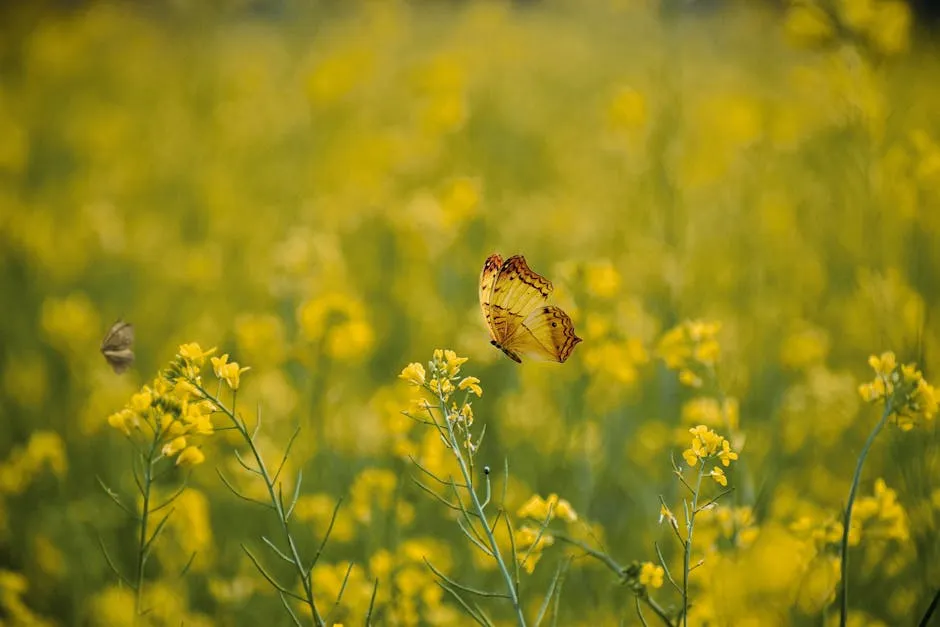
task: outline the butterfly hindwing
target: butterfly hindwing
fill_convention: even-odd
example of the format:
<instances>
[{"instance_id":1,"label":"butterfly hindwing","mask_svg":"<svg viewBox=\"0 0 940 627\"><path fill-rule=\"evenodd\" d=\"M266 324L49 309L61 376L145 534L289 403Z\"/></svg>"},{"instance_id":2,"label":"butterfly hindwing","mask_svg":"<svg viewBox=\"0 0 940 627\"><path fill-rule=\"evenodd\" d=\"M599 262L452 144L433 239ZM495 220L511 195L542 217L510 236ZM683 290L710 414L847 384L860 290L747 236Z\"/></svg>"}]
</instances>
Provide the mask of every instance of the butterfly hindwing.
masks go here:
<instances>
[{"instance_id":1,"label":"butterfly hindwing","mask_svg":"<svg viewBox=\"0 0 940 627\"><path fill-rule=\"evenodd\" d=\"M537 360L563 362L567 360L577 344L582 341L575 333L574 327L569 315L557 306L545 305L531 312L525 320L506 348L518 354L523 354Z\"/></svg>"}]
</instances>

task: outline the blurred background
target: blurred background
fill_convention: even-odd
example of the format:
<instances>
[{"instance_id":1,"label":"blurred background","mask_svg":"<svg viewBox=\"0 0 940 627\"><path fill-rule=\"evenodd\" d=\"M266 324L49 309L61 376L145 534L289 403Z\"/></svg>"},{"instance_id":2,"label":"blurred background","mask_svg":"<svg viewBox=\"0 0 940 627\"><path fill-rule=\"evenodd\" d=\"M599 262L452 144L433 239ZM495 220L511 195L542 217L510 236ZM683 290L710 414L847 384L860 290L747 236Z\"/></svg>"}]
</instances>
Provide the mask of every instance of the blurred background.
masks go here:
<instances>
[{"instance_id":1,"label":"blurred background","mask_svg":"<svg viewBox=\"0 0 940 627\"><path fill-rule=\"evenodd\" d=\"M705 564L693 575L695 625L830 625L838 568L832 535L862 442L879 416L857 396L869 354L890 349L921 364L929 381L940 379L936 314L940 289L940 68L933 3L895 0L718 1L592 0L405 2L196 1L102 2L4 2L0 13L0 625L131 625L132 594L117 583L98 547L98 533L123 569L133 562L134 524L98 489L96 475L133 502L132 450L106 421L188 341L219 347L252 370L243 375L242 406L264 408L264 452L276 459L295 425L303 427L290 467L306 472L297 533L308 550L322 537L336 498L346 499L315 580L321 598L335 598L348 562L357 563L334 619L360 625L374 578L380 578L377 625L448 625L468 622L425 570L421 554L477 587L497 587L499 576L468 545L451 518L411 483L410 453L443 468L437 438L401 416L414 392L396 377L407 362L428 360L434 348L454 348L486 390L473 409L488 431L478 463L513 466L506 498L514 509L534 493L566 497L618 561L655 560L654 541L676 559L669 529L658 524L659 495L679 503L669 456L688 446L688 427L702 422L723 430L720 401L680 386L655 353L660 334L688 317L721 322L721 385L742 458L731 474L734 496L696 535ZM235 439L213 436L151 564L149 625L288 625L279 601L238 547L274 529L274 520L227 492L213 468L242 479L231 451ZM914 625L940 584L938 433L933 424L909 433L889 428L875 445L860 490L874 499L851 564L853 625ZM552 300L570 312L583 342L562 366L511 362L490 346L477 303L477 277L487 254L522 254L557 286ZM578 558L565 583L558 625L638 625L631 594L601 565ZM106 329L119 317L135 324L137 362L126 375L115 376L97 349ZM562 554L548 550L524 588L533 615ZM184 579L176 575L194 551L197 557ZM668 587L658 592L665 606L677 602Z\"/></svg>"}]
</instances>

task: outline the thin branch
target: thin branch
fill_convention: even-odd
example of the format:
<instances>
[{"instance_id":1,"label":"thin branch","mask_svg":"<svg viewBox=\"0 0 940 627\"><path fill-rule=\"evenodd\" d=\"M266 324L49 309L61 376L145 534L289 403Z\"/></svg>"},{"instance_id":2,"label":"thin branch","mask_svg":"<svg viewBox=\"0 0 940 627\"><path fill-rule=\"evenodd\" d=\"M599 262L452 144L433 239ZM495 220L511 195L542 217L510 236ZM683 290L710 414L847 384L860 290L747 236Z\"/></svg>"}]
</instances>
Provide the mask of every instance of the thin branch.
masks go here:
<instances>
[{"instance_id":1,"label":"thin branch","mask_svg":"<svg viewBox=\"0 0 940 627\"><path fill-rule=\"evenodd\" d=\"M455 485L461 488L470 489L464 484L454 482L452 477L447 480L442 479L419 463L413 456L409 455L409 458L416 467L427 475L439 483L446 486Z\"/></svg>"},{"instance_id":2,"label":"thin branch","mask_svg":"<svg viewBox=\"0 0 940 627\"><path fill-rule=\"evenodd\" d=\"M102 552L108 565L112 571L119 579L122 582L133 590L135 587L129 580L122 575L113 562L106 548L103 540L99 534L97 534L97 539Z\"/></svg>"},{"instance_id":3,"label":"thin branch","mask_svg":"<svg viewBox=\"0 0 940 627\"><path fill-rule=\"evenodd\" d=\"M136 521L138 518L137 514L133 512L125 505L121 501L118 495L106 485L100 477L96 476L96 480L106 495L110 497L113 502L129 516Z\"/></svg>"},{"instance_id":4,"label":"thin branch","mask_svg":"<svg viewBox=\"0 0 940 627\"><path fill-rule=\"evenodd\" d=\"M463 511L458 506L454 505L448 501L443 497L439 495L430 488L416 479L412 477L411 479L413 483L449 508L456 511Z\"/></svg>"},{"instance_id":5,"label":"thin branch","mask_svg":"<svg viewBox=\"0 0 940 627\"><path fill-rule=\"evenodd\" d=\"M264 568L259 561L243 543L240 546L255 566L261 575L274 587L283 595L290 597L303 603L307 603L307 600L294 593L287 589L274 579Z\"/></svg>"},{"instance_id":6,"label":"thin branch","mask_svg":"<svg viewBox=\"0 0 940 627\"><path fill-rule=\"evenodd\" d=\"M197 551L194 551L190 557L186 564L180 572L179 577L181 578L185 576L191 567L197 555Z\"/></svg>"},{"instance_id":7,"label":"thin branch","mask_svg":"<svg viewBox=\"0 0 940 627\"><path fill-rule=\"evenodd\" d=\"M538 627L545 616L555 592L558 583L571 562L570 557L562 563L558 567L540 608L534 623L534 627Z\"/></svg>"},{"instance_id":8,"label":"thin branch","mask_svg":"<svg viewBox=\"0 0 940 627\"><path fill-rule=\"evenodd\" d=\"M294 563L292 558L288 556L284 553L269 539L266 536L262 535L261 538L264 543L275 552L276 555L286 562L292 564Z\"/></svg>"},{"instance_id":9,"label":"thin branch","mask_svg":"<svg viewBox=\"0 0 940 627\"><path fill-rule=\"evenodd\" d=\"M682 589L676 582L672 576L669 568L658 544L654 542L654 547L660 562L664 570L667 579L680 595L682 593Z\"/></svg>"},{"instance_id":10,"label":"thin branch","mask_svg":"<svg viewBox=\"0 0 940 627\"><path fill-rule=\"evenodd\" d=\"M371 619L373 611L379 585L379 581L377 578L374 583L373 589L367 613L365 617L365 627L371 627Z\"/></svg>"},{"instance_id":11,"label":"thin branch","mask_svg":"<svg viewBox=\"0 0 940 627\"><path fill-rule=\"evenodd\" d=\"M178 498L183 494L188 487L188 476L187 478L174 494L170 497L163 503L158 506L151 509L151 513L156 512L168 506L174 502Z\"/></svg>"},{"instance_id":12,"label":"thin branch","mask_svg":"<svg viewBox=\"0 0 940 627\"><path fill-rule=\"evenodd\" d=\"M247 496L238 491L229 481L224 475L220 469L216 468L217 473L222 481L234 495L246 501L263 507L269 509L275 509L272 505Z\"/></svg>"},{"instance_id":13,"label":"thin branch","mask_svg":"<svg viewBox=\"0 0 940 627\"><path fill-rule=\"evenodd\" d=\"M442 572L437 569L426 557L423 557L424 562L435 575L453 587L478 596L492 598L503 598L510 599L509 595L502 593L491 592L474 588L461 584L450 578Z\"/></svg>"},{"instance_id":14,"label":"thin branch","mask_svg":"<svg viewBox=\"0 0 940 627\"><path fill-rule=\"evenodd\" d=\"M301 429L299 425L298 425L289 439L280 463L277 468L271 480L273 484L276 483L283 468L288 458L291 449Z\"/></svg>"},{"instance_id":15,"label":"thin branch","mask_svg":"<svg viewBox=\"0 0 940 627\"><path fill-rule=\"evenodd\" d=\"M293 623L297 627L302 627L302 623L301 623L291 607L284 593L279 590L279 597L284 607L291 618Z\"/></svg>"},{"instance_id":16,"label":"thin branch","mask_svg":"<svg viewBox=\"0 0 940 627\"><path fill-rule=\"evenodd\" d=\"M338 499L331 516L330 522L326 531L323 539L314 557L312 562L306 572L310 573L318 561L323 551L332 532L338 513L340 507L343 501L342 497L338 498Z\"/></svg>"},{"instance_id":17,"label":"thin branch","mask_svg":"<svg viewBox=\"0 0 940 627\"><path fill-rule=\"evenodd\" d=\"M300 469L295 484L294 492L292 496L291 504L287 509L285 515L285 520L289 520L299 499L303 476L302 469Z\"/></svg>"},{"instance_id":18,"label":"thin branch","mask_svg":"<svg viewBox=\"0 0 940 627\"><path fill-rule=\"evenodd\" d=\"M437 585L450 594L468 614L472 618L479 624L484 627L488 627L486 621L477 614L477 610L470 607L467 603L457 592L440 581L436 581Z\"/></svg>"}]
</instances>

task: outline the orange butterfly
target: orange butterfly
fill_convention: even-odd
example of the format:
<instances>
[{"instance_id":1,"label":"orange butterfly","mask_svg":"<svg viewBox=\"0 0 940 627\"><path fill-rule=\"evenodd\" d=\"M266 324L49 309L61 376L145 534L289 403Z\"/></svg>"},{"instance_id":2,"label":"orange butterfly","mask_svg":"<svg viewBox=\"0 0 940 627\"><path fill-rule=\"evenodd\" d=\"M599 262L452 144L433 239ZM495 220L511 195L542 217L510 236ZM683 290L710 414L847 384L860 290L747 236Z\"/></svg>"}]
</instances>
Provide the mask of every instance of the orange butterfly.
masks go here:
<instances>
[{"instance_id":1,"label":"orange butterfly","mask_svg":"<svg viewBox=\"0 0 940 627\"><path fill-rule=\"evenodd\" d=\"M512 256L504 261L500 255L494 254L487 258L481 274L479 292L481 308L492 338L491 343L516 362L521 363L520 353L532 359L565 362L581 339L576 336L571 318L559 307L547 304L547 300L553 289L552 283L529 268L523 255Z\"/></svg>"}]
</instances>

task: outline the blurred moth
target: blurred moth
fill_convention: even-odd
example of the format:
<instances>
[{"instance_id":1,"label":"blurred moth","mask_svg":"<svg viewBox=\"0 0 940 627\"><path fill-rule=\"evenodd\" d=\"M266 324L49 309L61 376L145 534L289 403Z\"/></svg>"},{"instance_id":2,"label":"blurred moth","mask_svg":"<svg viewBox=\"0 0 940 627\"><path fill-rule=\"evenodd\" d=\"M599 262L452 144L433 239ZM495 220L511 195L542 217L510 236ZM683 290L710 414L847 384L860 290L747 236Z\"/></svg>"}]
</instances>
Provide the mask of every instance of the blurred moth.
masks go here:
<instances>
[{"instance_id":1,"label":"blurred moth","mask_svg":"<svg viewBox=\"0 0 940 627\"><path fill-rule=\"evenodd\" d=\"M135 356L132 349L134 340L134 334L133 325L118 319L110 328L103 340L100 349L106 360L111 366L116 374L120 374L126 371L134 361Z\"/></svg>"}]
</instances>

